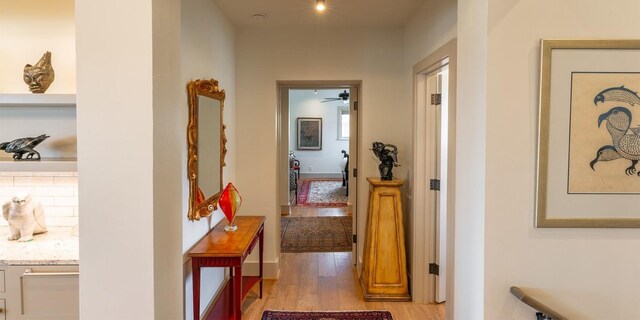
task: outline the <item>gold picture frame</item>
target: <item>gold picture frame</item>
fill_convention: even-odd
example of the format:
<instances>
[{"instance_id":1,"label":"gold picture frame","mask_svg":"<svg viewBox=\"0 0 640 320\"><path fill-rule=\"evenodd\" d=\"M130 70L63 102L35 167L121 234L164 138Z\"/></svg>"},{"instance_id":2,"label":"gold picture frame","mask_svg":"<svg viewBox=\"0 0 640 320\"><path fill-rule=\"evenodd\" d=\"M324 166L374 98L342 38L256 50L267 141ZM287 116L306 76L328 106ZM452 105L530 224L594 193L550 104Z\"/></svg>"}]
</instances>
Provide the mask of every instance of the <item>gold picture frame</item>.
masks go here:
<instances>
[{"instance_id":1,"label":"gold picture frame","mask_svg":"<svg viewBox=\"0 0 640 320\"><path fill-rule=\"evenodd\" d=\"M543 40L541 44L540 94L535 207L535 227L544 228L640 228L640 172L638 162L626 147L630 143L640 142L640 127L638 137L634 137L633 126L640 123L640 97L637 93L640 89L640 40Z\"/></svg>"},{"instance_id":2,"label":"gold picture frame","mask_svg":"<svg viewBox=\"0 0 640 320\"><path fill-rule=\"evenodd\" d=\"M227 140L225 132L226 126L223 121L226 93L219 88L218 81L214 79L200 79L191 81L187 84L188 106L187 147L187 172L189 183L189 209L187 215L189 221L197 221L204 217L209 217L218 206L218 202L223 189L223 167L226 166L225 161L227 150L226 146Z\"/></svg>"}]
</instances>

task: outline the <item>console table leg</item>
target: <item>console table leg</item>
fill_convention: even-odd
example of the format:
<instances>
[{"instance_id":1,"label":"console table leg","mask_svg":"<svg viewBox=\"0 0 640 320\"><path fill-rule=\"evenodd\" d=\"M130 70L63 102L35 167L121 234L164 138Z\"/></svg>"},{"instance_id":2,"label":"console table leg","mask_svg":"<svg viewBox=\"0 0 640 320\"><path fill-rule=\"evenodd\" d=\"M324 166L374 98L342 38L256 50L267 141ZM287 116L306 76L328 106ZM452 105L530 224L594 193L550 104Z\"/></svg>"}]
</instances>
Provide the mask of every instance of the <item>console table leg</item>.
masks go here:
<instances>
[{"instance_id":1,"label":"console table leg","mask_svg":"<svg viewBox=\"0 0 640 320\"><path fill-rule=\"evenodd\" d=\"M241 319L241 309L243 297L242 294L243 289L242 288L242 266L238 267L234 267L234 284L233 282L234 289L232 294L234 295L233 303L234 313L234 319L239 320Z\"/></svg>"},{"instance_id":2,"label":"console table leg","mask_svg":"<svg viewBox=\"0 0 640 320\"><path fill-rule=\"evenodd\" d=\"M200 267L195 261L195 259L192 259L192 272L193 278L192 276L193 298L193 308L194 320L199 320L200 316L199 311L200 313Z\"/></svg>"},{"instance_id":3,"label":"console table leg","mask_svg":"<svg viewBox=\"0 0 640 320\"><path fill-rule=\"evenodd\" d=\"M260 290L260 294L259 296L261 300L263 297L263 251L264 243L263 245L264 235L264 230L261 230L259 236L259 270L260 284L259 282Z\"/></svg>"}]
</instances>

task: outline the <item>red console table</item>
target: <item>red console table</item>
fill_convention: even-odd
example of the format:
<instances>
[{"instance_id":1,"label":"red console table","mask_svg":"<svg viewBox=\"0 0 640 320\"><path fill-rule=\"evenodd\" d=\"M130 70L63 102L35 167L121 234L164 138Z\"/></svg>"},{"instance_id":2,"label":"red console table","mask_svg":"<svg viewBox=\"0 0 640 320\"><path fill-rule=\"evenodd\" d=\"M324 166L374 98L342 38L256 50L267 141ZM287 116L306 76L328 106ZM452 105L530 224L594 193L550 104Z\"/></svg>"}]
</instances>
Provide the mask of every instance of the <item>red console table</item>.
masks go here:
<instances>
[{"instance_id":1,"label":"red console table","mask_svg":"<svg viewBox=\"0 0 640 320\"><path fill-rule=\"evenodd\" d=\"M193 301L194 319L199 320L200 300L200 269L204 267L229 267L231 277L225 284L213 307L205 319L210 320L216 319L233 320L241 320L241 306L244 298L253 285L260 282L260 298L262 298L263 258L264 216L238 216L234 219L238 227L236 232L224 232L225 220L221 221L188 252L188 256L192 259L193 283ZM252 252L257 242L259 245L259 276L242 276L242 265L246 257Z\"/></svg>"}]
</instances>

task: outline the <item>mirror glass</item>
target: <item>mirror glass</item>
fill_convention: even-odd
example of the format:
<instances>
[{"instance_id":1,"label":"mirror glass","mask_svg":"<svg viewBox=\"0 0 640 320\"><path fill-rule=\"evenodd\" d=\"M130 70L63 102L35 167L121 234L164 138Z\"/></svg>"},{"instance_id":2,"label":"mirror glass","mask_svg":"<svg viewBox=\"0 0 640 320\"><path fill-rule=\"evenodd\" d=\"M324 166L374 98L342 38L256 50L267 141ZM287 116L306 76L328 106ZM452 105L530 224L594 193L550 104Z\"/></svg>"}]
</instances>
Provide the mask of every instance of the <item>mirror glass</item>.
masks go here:
<instances>
[{"instance_id":1,"label":"mirror glass","mask_svg":"<svg viewBox=\"0 0 640 320\"><path fill-rule=\"evenodd\" d=\"M189 82L187 86L189 109L189 121L187 130L188 150L188 156L189 204L188 219L193 221L201 218L210 216L217 207L219 198L222 191L222 170L226 153L226 146L225 127L222 121L225 96L224 90L219 90L218 83L214 78L207 80L194 80Z\"/></svg>"},{"instance_id":2,"label":"mirror glass","mask_svg":"<svg viewBox=\"0 0 640 320\"><path fill-rule=\"evenodd\" d=\"M198 96L198 119L199 123L198 128L198 184L206 199L222 191L221 190L221 175L220 142L221 123L220 118L221 112L220 101L204 96Z\"/></svg>"}]
</instances>

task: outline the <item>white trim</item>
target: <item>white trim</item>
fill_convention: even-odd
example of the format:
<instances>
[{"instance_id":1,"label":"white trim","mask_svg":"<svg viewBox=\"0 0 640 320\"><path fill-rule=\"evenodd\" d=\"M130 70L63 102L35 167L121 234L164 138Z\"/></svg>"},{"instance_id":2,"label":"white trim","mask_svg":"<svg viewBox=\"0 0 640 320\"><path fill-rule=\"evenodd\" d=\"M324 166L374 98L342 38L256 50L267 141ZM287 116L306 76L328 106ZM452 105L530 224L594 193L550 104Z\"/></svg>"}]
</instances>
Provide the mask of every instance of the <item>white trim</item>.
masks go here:
<instances>
[{"instance_id":1,"label":"white trim","mask_svg":"<svg viewBox=\"0 0 640 320\"><path fill-rule=\"evenodd\" d=\"M279 277L279 260L273 261L263 261L263 279L268 279L277 280ZM245 261L243 265L242 272L243 270L243 275L252 275L256 276L259 275L259 261Z\"/></svg>"},{"instance_id":2,"label":"white trim","mask_svg":"<svg viewBox=\"0 0 640 320\"><path fill-rule=\"evenodd\" d=\"M430 283L421 276L428 268L427 257L433 253L433 240L427 237L428 232L427 219L424 214L427 210L425 193L428 182L425 170L427 163L426 147L425 141L417 139L426 135L424 124L420 125L419 121L424 121L426 116L424 95L426 75L443 67L448 59L449 73L449 112L448 116L449 130L449 143L448 170L447 175L449 183L447 187L448 196L447 203L449 213L447 219L447 290L446 315L448 319L453 319L453 286L454 252L453 241L454 237L455 199L455 156L456 78L456 39L455 38L413 66L413 109L414 123L413 136L414 158L413 176L414 180L413 198L411 204L413 220L409 223L413 228L412 270L415 270L411 280L413 300L420 303L434 301L433 291L428 289Z\"/></svg>"},{"instance_id":3,"label":"white trim","mask_svg":"<svg viewBox=\"0 0 640 320\"><path fill-rule=\"evenodd\" d=\"M354 103L360 103L360 110L362 110L362 99L361 94L362 80L314 80L276 81L278 95L277 100L277 138L278 152L276 158L277 173L276 182L276 206L281 208L281 215L289 215L289 189L288 185L289 171L288 153L289 149L289 103L288 90L293 89L330 89L334 88L349 89L350 95L349 103L351 124L349 145L350 155L349 167L350 173L360 166L359 152L364 152L359 142L363 138L360 130L362 118L361 111L355 111ZM367 198L358 194L358 178L351 178L349 185L349 204L353 207L354 234L364 234L365 212L359 213L357 200ZM355 258L363 248L363 241L360 241L355 248L353 263L357 262ZM278 236L277 253L280 253L280 240ZM278 219L276 227L278 233L280 228L280 219Z\"/></svg>"}]
</instances>

